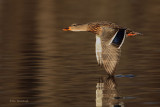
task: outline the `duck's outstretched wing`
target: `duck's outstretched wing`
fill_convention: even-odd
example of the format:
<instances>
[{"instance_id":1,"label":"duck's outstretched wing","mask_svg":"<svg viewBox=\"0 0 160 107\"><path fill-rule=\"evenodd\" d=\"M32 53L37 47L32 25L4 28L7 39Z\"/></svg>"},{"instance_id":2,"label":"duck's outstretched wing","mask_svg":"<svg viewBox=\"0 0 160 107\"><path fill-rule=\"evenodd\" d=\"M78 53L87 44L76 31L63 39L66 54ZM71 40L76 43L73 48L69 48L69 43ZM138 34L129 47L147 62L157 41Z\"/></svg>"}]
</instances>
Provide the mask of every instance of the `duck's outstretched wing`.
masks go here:
<instances>
[{"instance_id":1,"label":"duck's outstretched wing","mask_svg":"<svg viewBox=\"0 0 160 107\"><path fill-rule=\"evenodd\" d=\"M115 68L119 59L121 50L120 49L120 48L123 43L125 38L126 30L124 29L115 30L109 31L108 29L104 28L102 29L102 33L100 37L101 37L102 55L102 60L104 67L106 71L109 75L113 75L114 73Z\"/></svg>"}]
</instances>

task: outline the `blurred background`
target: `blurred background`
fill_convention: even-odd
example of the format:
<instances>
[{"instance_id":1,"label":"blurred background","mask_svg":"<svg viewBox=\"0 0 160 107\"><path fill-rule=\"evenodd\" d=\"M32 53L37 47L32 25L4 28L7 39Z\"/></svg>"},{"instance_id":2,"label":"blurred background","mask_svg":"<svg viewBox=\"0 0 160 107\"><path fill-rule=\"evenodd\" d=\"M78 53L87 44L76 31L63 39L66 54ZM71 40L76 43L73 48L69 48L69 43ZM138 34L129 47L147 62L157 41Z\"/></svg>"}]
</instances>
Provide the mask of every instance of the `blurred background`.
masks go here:
<instances>
[{"instance_id":1,"label":"blurred background","mask_svg":"<svg viewBox=\"0 0 160 107\"><path fill-rule=\"evenodd\" d=\"M0 106L3 107L97 107L109 107L113 106L118 107L160 107L160 65L159 67L160 53L160 35L160 1L158 0L0 0L0 97ZM95 54L95 35L88 32L63 32L62 29L74 23L83 23L94 22L97 21L110 21L130 28L135 31L143 33L143 36L139 36L127 38L122 48L122 53L120 62L116 70L116 74L115 78L106 78L105 70L97 65Z\"/></svg>"}]
</instances>

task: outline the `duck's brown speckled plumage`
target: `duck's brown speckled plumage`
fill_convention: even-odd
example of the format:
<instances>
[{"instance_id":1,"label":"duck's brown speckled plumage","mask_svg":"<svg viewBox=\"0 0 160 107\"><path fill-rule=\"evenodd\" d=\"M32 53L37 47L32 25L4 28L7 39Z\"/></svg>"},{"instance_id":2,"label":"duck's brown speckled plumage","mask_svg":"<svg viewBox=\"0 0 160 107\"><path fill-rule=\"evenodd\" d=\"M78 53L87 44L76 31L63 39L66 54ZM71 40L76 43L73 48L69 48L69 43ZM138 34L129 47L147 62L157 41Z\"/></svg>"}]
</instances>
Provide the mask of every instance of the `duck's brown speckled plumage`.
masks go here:
<instances>
[{"instance_id":1,"label":"duck's brown speckled plumage","mask_svg":"<svg viewBox=\"0 0 160 107\"><path fill-rule=\"evenodd\" d=\"M132 31L131 29L125 27L122 27L123 26L117 25L118 24L112 23L112 22L106 22L106 21L103 21L103 22L91 22L91 23L88 23L88 31L96 34L100 34L101 31L101 27L107 27L118 30L118 29L126 29L126 34L131 33ZM133 32L134 32L134 31Z\"/></svg>"},{"instance_id":2,"label":"duck's brown speckled plumage","mask_svg":"<svg viewBox=\"0 0 160 107\"><path fill-rule=\"evenodd\" d=\"M91 32L95 34L96 34L96 55L97 61L99 65L103 65L107 73L107 74L112 75L114 74L115 67L117 64L117 63L119 60L121 50L120 48L124 41L126 35L130 36L135 35L141 34L140 33L132 31L131 29L120 26L114 23L104 21L102 22L95 22L84 24L72 25L68 28L64 29L66 31L86 31ZM120 40L124 40L119 43L121 44L111 44L111 43L117 34L121 30L123 30L123 34L122 31L119 35L124 37Z\"/></svg>"}]
</instances>

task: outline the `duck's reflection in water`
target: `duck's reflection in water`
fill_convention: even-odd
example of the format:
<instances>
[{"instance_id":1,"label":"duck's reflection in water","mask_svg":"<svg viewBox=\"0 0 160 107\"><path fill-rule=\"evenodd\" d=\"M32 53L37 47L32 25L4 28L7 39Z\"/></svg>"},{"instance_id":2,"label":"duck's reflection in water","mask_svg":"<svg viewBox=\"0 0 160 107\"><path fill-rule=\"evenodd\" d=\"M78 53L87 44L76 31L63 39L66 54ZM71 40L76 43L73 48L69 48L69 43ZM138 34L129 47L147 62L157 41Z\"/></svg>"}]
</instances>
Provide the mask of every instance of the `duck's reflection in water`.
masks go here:
<instances>
[{"instance_id":1,"label":"duck's reflection in water","mask_svg":"<svg viewBox=\"0 0 160 107\"><path fill-rule=\"evenodd\" d=\"M117 85L115 80L114 77L100 77L96 87L97 88L96 91L96 107L124 107L124 103L123 103L121 98L117 89Z\"/></svg>"}]
</instances>

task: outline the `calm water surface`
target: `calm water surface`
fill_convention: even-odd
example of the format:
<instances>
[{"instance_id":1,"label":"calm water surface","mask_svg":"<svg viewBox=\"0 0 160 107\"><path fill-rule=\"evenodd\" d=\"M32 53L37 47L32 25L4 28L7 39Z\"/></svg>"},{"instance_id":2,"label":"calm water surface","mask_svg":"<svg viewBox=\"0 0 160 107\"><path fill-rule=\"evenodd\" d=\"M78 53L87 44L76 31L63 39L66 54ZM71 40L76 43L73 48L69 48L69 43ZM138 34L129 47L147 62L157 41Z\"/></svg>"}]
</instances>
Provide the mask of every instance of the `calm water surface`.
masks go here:
<instances>
[{"instance_id":1,"label":"calm water surface","mask_svg":"<svg viewBox=\"0 0 160 107\"><path fill-rule=\"evenodd\" d=\"M2 0L0 2L0 83L0 106L3 107L97 107L160 107L160 65L159 67L160 53L160 36L159 38L160 30L160 0L123 0L119 1L111 0L89 0L87 1L69 0ZM142 32L145 35L141 36L127 38L122 48L122 54L120 62L116 70L116 76L113 78L107 78L105 70L97 65L95 54L95 35L87 32L81 32L77 33L73 32L63 32L61 29L68 26L73 23L84 23L96 21L105 21L103 20L114 22L131 28L138 32Z\"/></svg>"}]
</instances>

